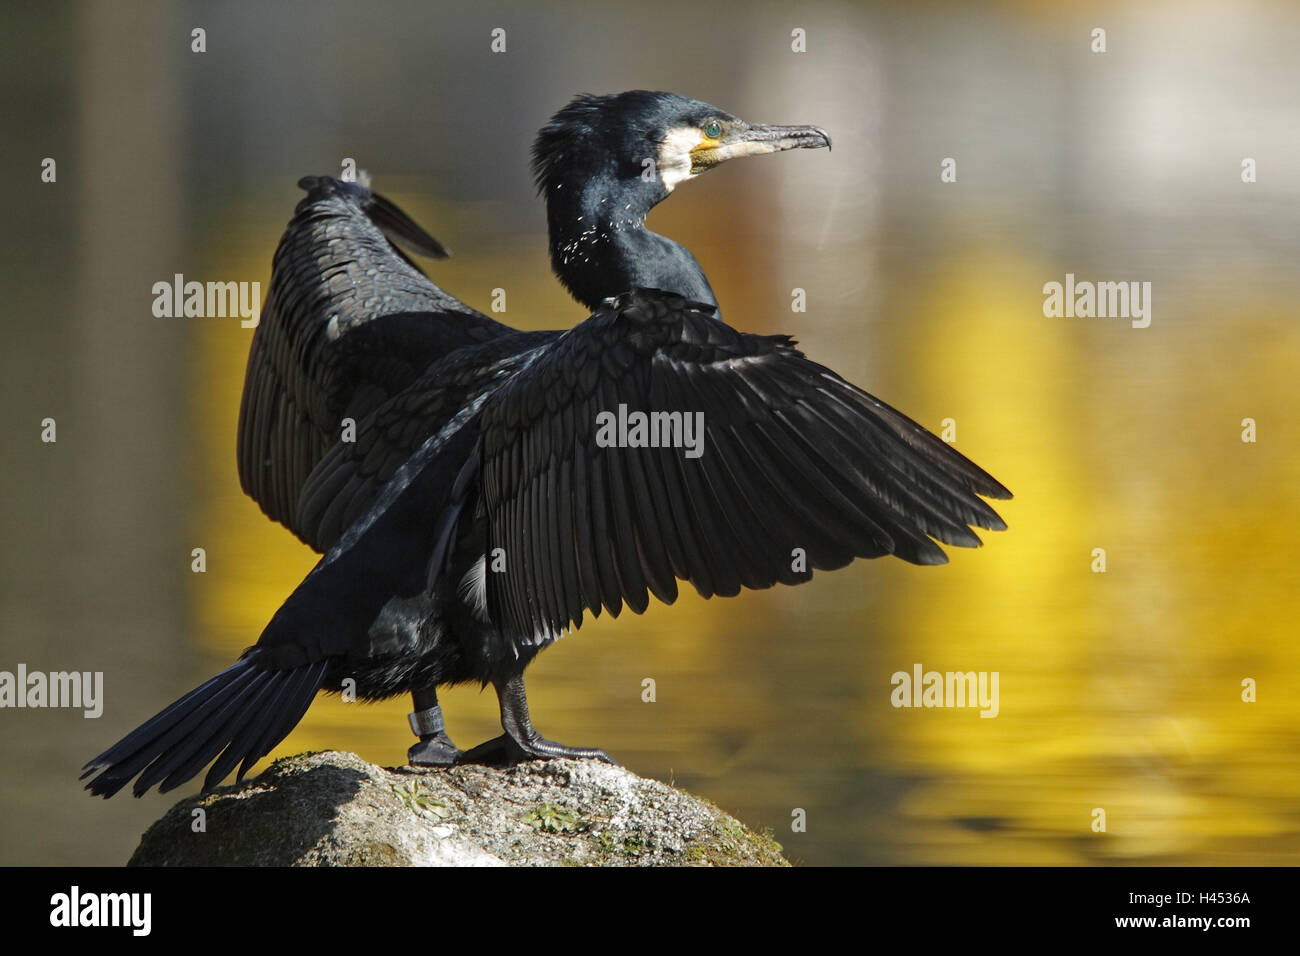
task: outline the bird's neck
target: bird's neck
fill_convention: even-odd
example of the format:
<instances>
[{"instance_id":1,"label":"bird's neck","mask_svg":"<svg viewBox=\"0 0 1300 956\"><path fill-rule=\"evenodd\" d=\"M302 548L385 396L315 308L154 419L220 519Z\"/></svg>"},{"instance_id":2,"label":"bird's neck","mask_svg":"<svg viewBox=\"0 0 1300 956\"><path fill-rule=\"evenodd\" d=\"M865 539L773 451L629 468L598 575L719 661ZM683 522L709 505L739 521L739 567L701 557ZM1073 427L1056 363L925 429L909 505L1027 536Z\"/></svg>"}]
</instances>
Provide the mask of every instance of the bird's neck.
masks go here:
<instances>
[{"instance_id":1,"label":"bird's neck","mask_svg":"<svg viewBox=\"0 0 1300 956\"><path fill-rule=\"evenodd\" d=\"M645 218L650 209L594 182L586 189L565 194L563 186L547 193L548 222L552 263L555 273L578 301L595 311L604 299L622 294L636 287L663 289L716 307L716 300L705 275L692 254L682 246L645 228Z\"/></svg>"}]
</instances>

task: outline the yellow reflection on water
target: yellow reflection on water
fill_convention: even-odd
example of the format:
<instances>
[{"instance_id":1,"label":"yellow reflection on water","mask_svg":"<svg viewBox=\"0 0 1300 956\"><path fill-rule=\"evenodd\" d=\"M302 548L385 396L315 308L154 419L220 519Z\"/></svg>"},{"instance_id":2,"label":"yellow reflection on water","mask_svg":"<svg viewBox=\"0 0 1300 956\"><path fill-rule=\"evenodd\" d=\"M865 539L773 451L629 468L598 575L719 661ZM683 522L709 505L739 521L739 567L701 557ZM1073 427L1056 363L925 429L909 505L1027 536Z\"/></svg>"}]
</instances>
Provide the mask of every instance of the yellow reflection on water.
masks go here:
<instances>
[{"instance_id":1,"label":"yellow reflection on water","mask_svg":"<svg viewBox=\"0 0 1300 956\"><path fill-rule=\"evenodd\" d=\"M1285 320L1283 304L1225 299L1205 314L1168 314L1152 330L1087 326L1042 317L1037 289L1052 267L975 256L950 272L925 307L916 336L944 342L930 354L930 370L980 421L961 435L1018 495L1003 511L1012 529L978 553L958 553L934 594L898 602L893 627L908 629L910 653L899 656L896 667L1000 671L1001 710L997 719L979 719L972 711L872 709L864 716L892 762L924 778L899 805L916 862L1030 864L1097 862L1295 862L1300 774L1295 774L1300 704L1293 692L1299 654L1294 637L1300 597L1292 555L1300 526L1293 501L1298 479L1291 408L1300 367L1300 328ZM1242 443L1240 420L1250 415L1270 433L1264 444ZM1197 331L1211 322L1227 333L1207 352ZM1241 680L1259 681L1259 702L1243 703ZM1107 572L1093 573L1093 548L1106 549ZM1106 834L1089 829L1095 808L1106 811ZM1267 373L1260 372L1260 342L1268 342Z\"/></svg>"}]
</instances>

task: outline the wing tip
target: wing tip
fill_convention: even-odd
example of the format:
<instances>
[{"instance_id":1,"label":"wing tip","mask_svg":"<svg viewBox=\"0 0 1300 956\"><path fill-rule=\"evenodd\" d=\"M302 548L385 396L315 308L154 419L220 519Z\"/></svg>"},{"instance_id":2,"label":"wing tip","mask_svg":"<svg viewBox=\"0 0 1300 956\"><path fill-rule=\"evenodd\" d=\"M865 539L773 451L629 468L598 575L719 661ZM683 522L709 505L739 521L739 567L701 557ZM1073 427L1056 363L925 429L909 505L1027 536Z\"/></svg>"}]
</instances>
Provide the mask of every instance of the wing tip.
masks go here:
<instances>
[{"instance_id":1,"label":"wing tip","mask_svg":"<svg viewBox=\"0 0 1300 956\"><path fill-rule=\"evenodd\" d=\"M920 550L913 556L897 555L910 563L922 566L938 566L948 564L950 560L949 555L936 545L932 550Z\"/></svg>"},{"instance_id":2,"label":"wing tip","mask_svg":"<svg viewBox=\"0 0 1300 956\"><path fill-rule=\"evenodd\" d=\"M358 179L354 181L341 180L335 177L310 175L299 178L297 185L308 193L305 202L329 196L341 196L355 201L372 221L390 241L413 253L432 259L445 259L451 256L450 250L413 220L393 202L372 189L369 174L358 170Z\"/></svg>"},{"instance_id":3,"label":"wing tip","mask_svg":"<svg viewBox=\"0 0 1300 956\"><path fill-rule=\"evenodd\" d=\"M1011 500L1014 496L1012 492L1000 483L989 476L988 481L988 486L977 490L982 496L998 500Z\"/></svg>"}]
</instances>

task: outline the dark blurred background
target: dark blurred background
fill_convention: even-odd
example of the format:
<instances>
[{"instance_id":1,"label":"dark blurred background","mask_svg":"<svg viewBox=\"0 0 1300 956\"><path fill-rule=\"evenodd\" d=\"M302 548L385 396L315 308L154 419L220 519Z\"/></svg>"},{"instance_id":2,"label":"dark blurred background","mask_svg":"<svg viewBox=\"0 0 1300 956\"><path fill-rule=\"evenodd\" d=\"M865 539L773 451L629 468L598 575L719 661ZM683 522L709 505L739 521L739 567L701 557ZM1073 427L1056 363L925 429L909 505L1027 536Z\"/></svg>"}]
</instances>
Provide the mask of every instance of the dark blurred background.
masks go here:
<instances>
[{"instance_id":1,"label":"dark blurred background","mask_svg":"<svg viewBox=\"0 0 1300 956\"><path fill-rule=\"evenodd\" d=\"M75 779L84 760L236 657L313 564L315 557L239 492L233 438L250 331L234 319L154 318L152 284L172 278L263 283L304 174L338 173L347 157L456 253L430 276L483 311L497 286L508 290L507 321L522 328L567 327L585 316L549 275L543 214L526 165L533 132L574 93L664 88L709 101L754 122L821 124L834 135L834 152L800 152L732 164L678 190L649 223L696 252L733 326L796 335L805 351L935 430L955 418L958 446L1018 494L1002 511L1011 528L939 569L866 561L803 586L604 619L546 652L529 671L535 719L548 737L606 748L630 768L709 797L808 863L1289 863L1300 856L1300 734L1297 545L1300 199L1300 8L1289 4L657 3L6 4L2 19L4 348L0 348L4 481L0 504L0 669L104 671L106 706L98 721L74 711L0 710L0 864L120 864L178 793L92 802ZM276 753L347 748L384 765L405 760L407 700L371 707L322 698ZM1001 715L890 707L890 674L919 662L929 669L999 671ZM1080 279L1152 282L1153 322L1044 317L1042 286L1070 272ZM459 688L443 697L452 737L466 746L498 733L494 695ZM1107 29L1107 53L1090 52L1092 28ZM207 549L207 573L190 572L193 547ZM957 183L939 181L944 157L957 159ZM40 182L43 158L57 159L57 183ZM57 444L39 440L44 417L57 420ZM1241 702L1242 679L1258 681L1258 703ZM1244 157L1257 160L1258 183L1240 181ZM790 312L794 287L807 290L808 312ZM642 678L657 680L657 703L641 702ZM807 810L807 833L790 832L793 809ZM1258 443L1240 441L1245 417L1258 422ZM1093 548L1107 549L1107 573L1092 573ZM494 27L506 29L506 53L489 51ZM807 53L791 52L792 29L806 30ZM193 28L206 30L206 53L190 52ZM1090 829L1095 807L1107 810L1107 833Z\"/></svg>"}]
</instances>

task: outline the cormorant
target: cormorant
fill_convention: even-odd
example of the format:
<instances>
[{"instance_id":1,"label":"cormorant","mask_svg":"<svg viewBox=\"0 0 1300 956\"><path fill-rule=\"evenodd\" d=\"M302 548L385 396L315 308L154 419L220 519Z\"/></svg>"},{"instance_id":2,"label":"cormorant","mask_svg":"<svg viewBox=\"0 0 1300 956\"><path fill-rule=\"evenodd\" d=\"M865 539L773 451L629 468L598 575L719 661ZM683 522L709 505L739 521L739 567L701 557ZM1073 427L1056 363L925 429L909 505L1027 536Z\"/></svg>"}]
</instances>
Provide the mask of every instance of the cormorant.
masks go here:
<instances>
[{"instance_id":1,"label":"cormorant","mask_svg":"<svg viewBox=\"0 0 1300 956\"><path fill-rule=\"evenodd\" d=\"M264 510L324 555L238 662L165 709L85 766L91 792L110 796L135 778L134 793L175 788L213 761L205 789L239 766L240 777L294 728L319 690L337 691L349 677L361 699L414 695L412 764L560 756L610 759L598 749L568 747L543 739L531 726L522 673L538 652L591 613L646 610L651 594L671 604L684 580L705 597L806 581L813 571L888 554L922 565L947 561L938 544L978 546L972 527L1006 528L981 497L1010 498L1004 486L921 426L802 354L788 336L748 334L722 323L709 283L690 251L645 227L645 215L679 184L733 157L832 145L817 126L754 126L711 105L672 94L635 91L574 99L541 130L532 153L536 184L546 203L553 271L592 316L568 331L517 332L466 306L431 283L406 253L443 257L443 246L367 185L313 177L276 252L266 306L252 342L239 424L238 463L243 488ZM462 754L445 734L436 688L464 681L495 685L504 735ZM355 422L355 441L339 440L347 421ZM698 447L684 447L696 422Z\"/></svg>"}]
</instances>

